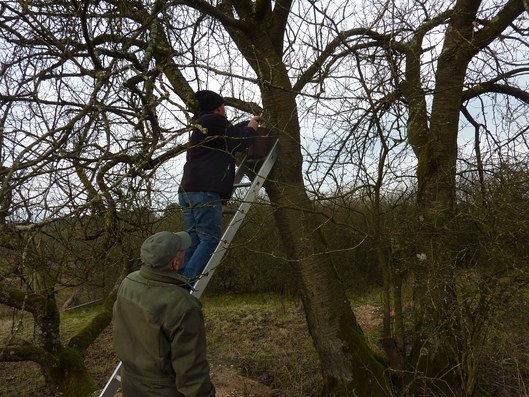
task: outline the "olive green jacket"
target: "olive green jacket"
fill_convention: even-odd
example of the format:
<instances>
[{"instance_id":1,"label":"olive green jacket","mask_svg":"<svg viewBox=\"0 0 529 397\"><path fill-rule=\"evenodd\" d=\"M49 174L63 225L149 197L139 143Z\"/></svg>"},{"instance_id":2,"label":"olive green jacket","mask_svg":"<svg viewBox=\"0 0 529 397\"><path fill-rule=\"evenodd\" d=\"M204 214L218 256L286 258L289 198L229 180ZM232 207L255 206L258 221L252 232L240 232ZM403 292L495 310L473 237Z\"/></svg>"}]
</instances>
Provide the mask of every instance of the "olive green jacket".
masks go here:
<instances>
[{"instance_id":1,"label":"olive green jacket","mask_svg":"<svg viewBox=\"0 0 529 397\"><path fill-rule=\"evenodd\" d=\"M189 293L190 287L184 279L174 272L157 272L143 265L140 270L129 274L120 286L113 310L113 346L122 363L121 382L123 397L145 397L149 396L166 397L215 397L215 389L210 380L210 368L206 356L206 341L201 302Z\"/></svg>"}]
</instances>

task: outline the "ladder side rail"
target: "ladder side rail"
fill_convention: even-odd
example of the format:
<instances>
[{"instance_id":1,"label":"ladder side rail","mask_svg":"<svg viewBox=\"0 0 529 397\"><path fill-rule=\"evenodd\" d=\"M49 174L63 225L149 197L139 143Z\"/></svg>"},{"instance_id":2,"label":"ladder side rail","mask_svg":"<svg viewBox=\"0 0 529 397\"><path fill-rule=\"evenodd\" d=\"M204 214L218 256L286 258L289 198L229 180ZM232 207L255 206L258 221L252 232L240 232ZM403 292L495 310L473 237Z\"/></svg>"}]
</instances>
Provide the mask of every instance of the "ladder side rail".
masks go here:
<instances>
[{"instance_id":1,"label":"ladder side rail","mask_svg":"<svg viewBox=\"0 0 529 397\"><path fill-rule=\"evenodd\" d=\"M226 229L216 249L207 264L200 277L193 286L193 290L189 292L198 298L200 298L217 267L221 261L229 247L234 236L238 230L251 204L251 203L244 202L234 215L230 223Z\"/></svg>"},{"instance_id":2,"label":"ladder side rail","mask_svg":"<svg viewBox=\"0 0 529 397\"><path fill-rule=\"evenodd\" d=\"M100 397L114 397L121 384L121 379L120 372L122 363L120 361L109 380L102 391L100 395Z\"/></svg>"},{"instance_id":3,"label":"ladder side rail","mask_svg":"<svg viewBox=\"0 0 529 397\"><path fill-rule=\"evenodd\" d=\"M245 174L245 171L243 166L244 164L247 160L248 155L246 154L243 159L241 163L237 168L234 179L234 185L236 185L240 183Z\"/></svg>"}]
</instances>

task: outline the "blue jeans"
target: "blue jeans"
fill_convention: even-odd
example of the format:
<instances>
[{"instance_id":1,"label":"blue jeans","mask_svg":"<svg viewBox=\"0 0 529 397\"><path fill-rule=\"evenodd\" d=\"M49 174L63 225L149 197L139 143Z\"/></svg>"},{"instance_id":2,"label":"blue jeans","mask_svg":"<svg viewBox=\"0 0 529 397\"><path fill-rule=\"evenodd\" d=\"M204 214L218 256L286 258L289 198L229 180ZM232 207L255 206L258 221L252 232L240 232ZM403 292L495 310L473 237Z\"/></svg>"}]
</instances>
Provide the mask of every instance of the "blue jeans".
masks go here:
<instances>
[{"instance_id":1,"label":"blue jeans","mask_svg":"<svg viewBox=\"0 0 529 397\"><path fill-rule=\"evenodd\" d=\"M179 192L179 203L182 208L186 230L189 234L191 238L191 246L186 250L185 255L184 266L177 272L186 277L191 278L200 275L206 266L209 260L211 255L215 250L221 238L222 212L222 200L219 194L207 192Z\"/></svg>"}]
</instances>

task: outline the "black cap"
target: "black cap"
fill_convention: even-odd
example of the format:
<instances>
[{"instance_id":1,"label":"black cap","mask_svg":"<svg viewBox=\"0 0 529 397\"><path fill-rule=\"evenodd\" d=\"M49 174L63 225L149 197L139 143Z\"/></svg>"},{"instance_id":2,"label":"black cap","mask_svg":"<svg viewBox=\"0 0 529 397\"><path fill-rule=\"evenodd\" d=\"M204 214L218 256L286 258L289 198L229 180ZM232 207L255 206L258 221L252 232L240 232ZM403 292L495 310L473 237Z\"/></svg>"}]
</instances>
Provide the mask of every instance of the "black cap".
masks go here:
<instances>
[{"instance_id":1,"label":"black cap","mask_svg":"<svg viewBox=\"0 0 529 397\"><path fill-rule=\"evenodd\" d=\"M221 95L209 90L202 90L195 93L195 98L198 100L200 109L202 111L211 111L217 108L223 104L224 100Z\"/></svg>"}]
</instances>

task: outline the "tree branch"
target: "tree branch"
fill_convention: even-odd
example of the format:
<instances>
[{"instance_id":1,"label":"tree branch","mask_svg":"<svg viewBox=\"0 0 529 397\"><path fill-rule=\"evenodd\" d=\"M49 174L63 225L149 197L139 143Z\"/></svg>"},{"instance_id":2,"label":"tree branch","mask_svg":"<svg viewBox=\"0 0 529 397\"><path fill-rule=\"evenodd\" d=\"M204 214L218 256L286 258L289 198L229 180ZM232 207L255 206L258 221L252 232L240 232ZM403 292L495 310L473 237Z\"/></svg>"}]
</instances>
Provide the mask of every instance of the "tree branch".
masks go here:
<instances>
[{"instance_id":1,"label":"tree branch","mask_svg":"<svg viewBox=\"0 0 529 397\"><path fill-rule=\"evenodd\" d=\"M499 37L502 32L509 26L510 26L515 19L524 12L525 8L524 7L523 0L510 0L490 21L486 22L483 28L474 34L472 42L473 47L473 52L476 53L486 47L494 40Z\"/></svg>"},{"instance_id":2,"label":"tree branch","mask_svg":"<svg viewBox=\"0 0 529 397\"><path fill-rule=\"evenodd\" d=\"M269 28L269 33L277 54L281 57L283 53L284 35L286 27L290 13L290 9L292 5L292 0L280 0L276 2L273 12L273 16L271 20L271 24Z\"/></svg>"},{"instance_id":3,"label":"tree branch","mask_svg":"<svg viewBox=\"0 0 529 397\"><path fill-rule=\"evenodd\" d=\"M312 80L315 74L323 68L323 64L329 59L337 48L341 45L346 44L347 39L353 36L367 37L372 38L375 42L380 44L385 43L389 43L391 36L387 35L381 35L373 31L362 28L357 28L341 32L329 43L316 59L298 79L294 86L294 92L300 92L307 83ZM361 47L366 47L365 42L359 46L348 46L347 50L340 53L340 57L344 57Z\"/></svg>"},{"instance_id":4,"label":"tree branch","mask_svg":"<svg viewBox=\"0 0 529 397\"><path fill-rule=\"evenodd\" d=\"M12 287L4 282L0 282L0 303L1 303L14 308L27 311L33 314L38 314L46 304L45 297L39 294L35 294Z\"/></svg>"},{"instance_id":5,"label":"tree branch","mask_svg":"<svg viewBox=\"0 0 529 397\"><path fill-rule=\"evenodd\" d=\"M491 92L500 93L509 95L529 104L529 93L521 88L510 86L506 84L499 84L496 82L524 73L529 72L529 68L520 68L508 72L498 76L494 79L490 81L481 83L463 92L462 100L465 101L476 97L484 93Z\"/></svg>"},{"instance_id":6,"label":"tree branch","mask_svg":"<svg viewBox=\"0 0 529 397\"><path fill-rule=\"evenodd\" d=\"M75 335L70 340L67 346L75 349L83 356L88 348L97 338L110 323L112 319L112 309L117 296L117 289L115 289L105 300L102 307L102 311L92 318L92 320Z\"/></svg>"},{"instance_id":7,"label":"tree branch","mask_svg":"<svg viewBox=\"0 0 529 397\"><path fill-rule=\"evenodd\" d=\"M246 32L250 31L252 27L250 24L244 21L235 19L231 13L231 15L225 12L225 7L221 6L228 6L228 4L221 2L220 6L215 7L207 2L202 0L191 0L189 1L183 1L182 4L185 4L214 18L220 21L222 25L232 27L240 30Z\"/></svg>"},{"instance_id":8,"label":"tree branch","mask_svg":"<svg viewBox=\"0 0 529 397\"><path fill-rule=\"evenodd\" d=\"M529 93L519 88L506 85L498 84L489 84L485 83L478 86L463 92L463 100L467 100L478 96L484 93L491 92L500 93L508 95L516 98L528 104L529 104Z\"/></svg>"},{"instance_id":9,"label":"tree branch","mask_svg":"<svg viewBox=\"0 0 529 397\"><path fill-rule=\"evenodd\" d=\"M0 346L0 362L18 362L31 361L36 363L45 367L53 367L58 365L58 360L51 354L39 347L28 344L29 345Z\"/></svg>"}]
</instances>

